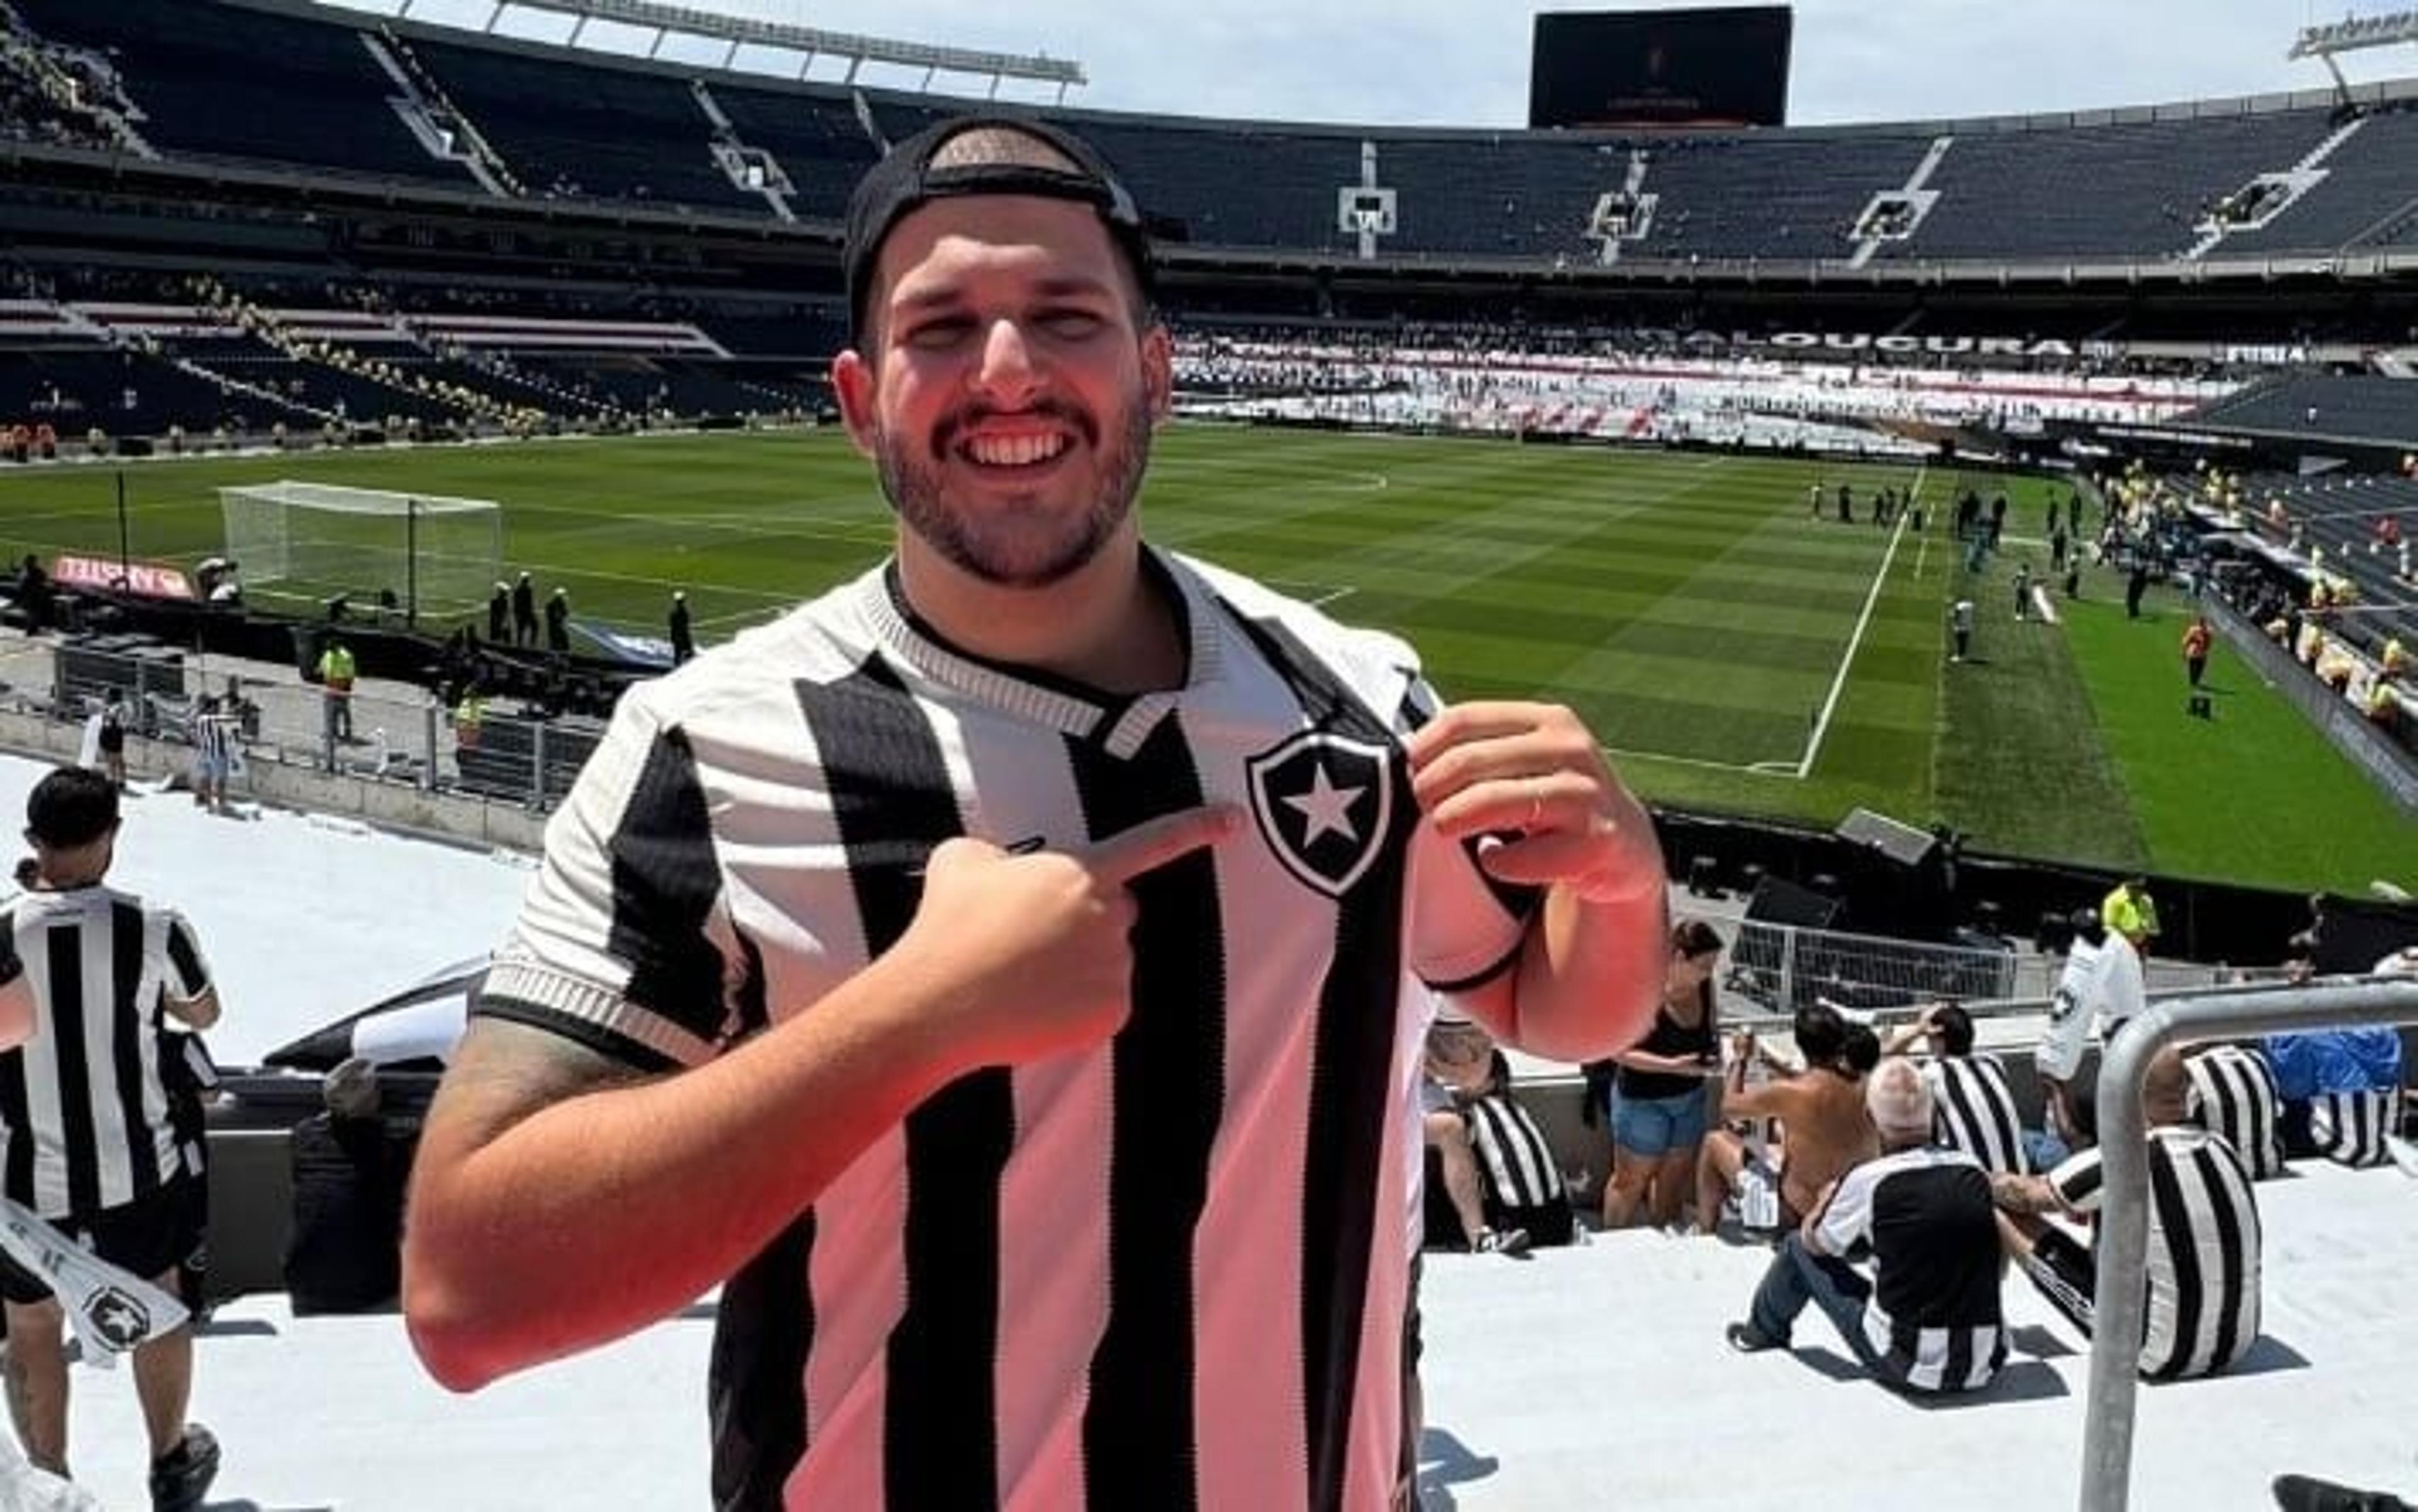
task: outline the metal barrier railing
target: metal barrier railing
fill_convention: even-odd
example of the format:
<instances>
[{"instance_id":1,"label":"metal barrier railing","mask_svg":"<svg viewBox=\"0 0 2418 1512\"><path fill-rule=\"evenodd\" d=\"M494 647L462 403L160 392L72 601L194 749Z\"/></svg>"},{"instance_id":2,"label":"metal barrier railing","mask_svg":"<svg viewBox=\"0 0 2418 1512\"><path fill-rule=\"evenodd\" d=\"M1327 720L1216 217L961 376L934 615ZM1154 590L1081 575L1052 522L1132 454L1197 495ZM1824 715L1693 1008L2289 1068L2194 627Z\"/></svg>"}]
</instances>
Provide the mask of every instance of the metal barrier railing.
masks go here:
<instances>
[{"instance_id":1,"label":"metal barrier railing","mask_svg":"<svg viewBox=\"0 0 2418 1512\"><path fill-rule=\"evenodd\" d=\"M2135 1017L2105 1052L2096 1095L2104 1187L2095 1254L2095 1298L2079 1504L2084 1512L2122 1512L2128 1504L2140 1347L2148 1302L2138 1277L2145 1274L2149 1234L2149 1161L2142 1089L2152 1058L2167 1045L2324 1027L2418 1024L2418 981L2380 981L2213 994L2155 1003Z\"/></svg>"},{"instance_id":2,"label":"metal barrier railing","mask_svg":"<svg viewBox=\"0 0 2418 1512\"><path fill-rule=\"evenodd\" d=\"M157 648L118 649L102 640L23 644L0 655L0 698L14 708L68 723L86 722L115 698L129 736L199 752L204 717L225 719L237 768L229 788L240 794L252 762L291 766L434 792L455 791L543 812L560 799L602 733L601 722L578 717L538 718L482 704L475 717L421 691L402 695L360 685L342 698L299 677L264 678L255 674L256 664Z\"/></svg>"},{"instance_id":3,"label":"metal barrier railing","mask_svg":"<svg viewBox=\"0 0 2418 1512\"><path fill-rule=\"evenodd\" d=\"M1798 1007L1819 999L1858 1012L1885 1011L1949 998L1964 1000L2007 999L2015 995L2018 958L2015 952L1916 942L1749 920L1737 924L1722 978L1732 1021L1788 1020Z\"/></svg>"}]
</instances>

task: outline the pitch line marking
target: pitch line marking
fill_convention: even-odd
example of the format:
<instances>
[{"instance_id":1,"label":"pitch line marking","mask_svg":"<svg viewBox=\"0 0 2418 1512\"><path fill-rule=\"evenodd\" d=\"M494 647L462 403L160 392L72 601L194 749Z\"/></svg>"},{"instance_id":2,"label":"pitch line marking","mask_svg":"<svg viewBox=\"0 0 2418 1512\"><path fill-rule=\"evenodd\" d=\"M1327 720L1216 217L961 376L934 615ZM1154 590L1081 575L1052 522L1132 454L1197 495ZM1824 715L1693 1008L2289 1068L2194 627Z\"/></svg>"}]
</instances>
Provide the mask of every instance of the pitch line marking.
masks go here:
<instances>
[{"instance_id":1,"label":"pitch line marking","mask_svg":"<svg viewBox=\"0 0 2418 1512\"><path fill-rule=\"evenodd\" d=\"M1810 774L1844 687L1854 661L1905 528L1905 514L1901 512L1880 566L1874 575L1857 622L1823 705L1816 717L1805 752L1797 763L1794 775L1800 781ZM1908 503L1919 501L1927 472L1927 463L1921 466L1908 496Z\"/></svg>"}]
</instances>

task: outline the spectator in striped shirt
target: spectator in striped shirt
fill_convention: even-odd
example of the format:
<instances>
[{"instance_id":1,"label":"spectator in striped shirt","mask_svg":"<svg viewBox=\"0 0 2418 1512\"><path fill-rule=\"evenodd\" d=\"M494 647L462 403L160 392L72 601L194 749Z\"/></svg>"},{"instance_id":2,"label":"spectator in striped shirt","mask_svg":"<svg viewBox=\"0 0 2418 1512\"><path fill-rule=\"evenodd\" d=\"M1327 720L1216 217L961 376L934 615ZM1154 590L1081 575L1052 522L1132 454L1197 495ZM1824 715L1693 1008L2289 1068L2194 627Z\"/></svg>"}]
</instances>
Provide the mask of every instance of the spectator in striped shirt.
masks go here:
<instances>
[{"instance_id":1,"label":"spectator in striped shirt","mask_svg":"<svg viewBox=\"0 0 2418 1512\"><path fill-rule=\"evenodd\" d=\"M2224 1138L2189 1122L2190 1077L2180 1049L2170 1046L2152 1059L2142 1091L2150 1168L2149 1301L2138 1368L2147 1380L2172 1380L2219 1373L2241 1358L2259 1336L2261 1228L2249 1169ZM2095 1319L2095 1237L2088 1246L2052 1217L2095 1220L2103 1195L2102 1153L2095 1148L2071 1157L2046 1175L1992 1177L2003 1239L2011 1255L2045 1298L2088 1337Z\"/></svg>"},{"instance_id":2,"label":"spectator in striped shirt","mask_svg":"<svg viewBox=\"0 0 2418 1512\"><path fill-rule=\"evenodd\" d=\"M179 1290L179 1270L201 1247L200 1214L159 1060L164 1015L200 1031L218 1021L220 1004L190 927L176 912L107 887L118 826L118 791L102 774L69 767L45 776L27 800L27 836L39 864L39 886L0 911L0 985L22 974L37 1016L20 1048L0 1057L0 1145L7 1194L108 1261L173 1293ZM45 1470L67 1474L69 1380L62 1342L64 1310L44 1280L0 1256L0 1286L8 1324L8 1407L29 1459ZM132 1372L150 1441L154 1512L185 1512L197 1505L217 1468L219 1448L207 1429L185 1422L192 1367L191 1327L185 1324L135 1349Z\"/></svg>"},{"instance_id":3,"label":"spectator in striped shirt","mask_svg":"<svg viewBox=\"0 0 2418 1512\"><path fill-rule=\"evenodd\" d=\"M1523 1228L1491 1228L1485 1217L1485 1196L1467 1106L1494 1088L1490 1071L1495 1049L1483 1028L1459 1015L1440 1015L1428 1033L1421 1093L1426 1145L1437 1152L1444 1184L1470 1252L1517 1255L1526 1251L1531 1238Z\"/></svg>"},{"instance_id":4,"label":"spectator in striped shirt","mask_svg":"<svg viewBox=\"0 0 2418 1512\"><path fill-rule=\"evenodd\" d=\"M1996 1056L1973 1053L1975 1031L1968 1012L1951 1000L1927 1007L1913 1022L1893 1031L1884 1045L1886 1054L1901 1054L1918 1042L1928 1047L1931 1057L1921 1065L1933 1098L1939 1144L1972 1154L1986 1172L2025 1174L2030 1170L2018 1107L2006 1070Z\"/></svg>"},{"instance_id":5,"label":"spectator in striped shirt","mask_svg":"<svg viewBox=\"0 0 2418 1512\"><path fill-rule=\"evenodd\" d=\"M1742 1353L1788 1347L1795 1320L1810 1301L1823 1310L1868 1372L1895 1389L1921 1394L1971 1390L1987 1384L2004 1361L2007 1348L1999 1299L2003 1260L1993 1218L1990 1181L1969 1154L1933 1143L1934 1108L1930 1087L1912 1061L1895 1056L1883 1061L1864 1081L1864 1100L1883 1152L1834 1182L1798 1229L1784 1238L1753 1298L1749 1320L1729 1325L1727 1338ZM1875 1268L1869 1279L1849 1260L1869 1252Z\"/></svg>"},{"instance_id":6,"label":"spectator in striped shirt","mask_svg":"<svg viewBox=\"0 0 2418 1512\"><path fill-rule=\"evenodd\" d=\"M1439 992L1499 1036L1557 1061L1603 1057L1645 1030L1667 950L1667 882L1649 820L1568 709L1503 701L1440 707L1409 647L1144 541L1136 498L1173 379L1139 206L1094 149L1048 122L996 116L942 121L893 146L852 197L843 258L854 338L832 367L844 420L898 518L893 558L629 695L548 831L545 859L446 1077L416 1156L402 1290L413 1343L438 1380L462 1390L632 1332L721 1287L709 1388L718 1508L1384 1508L1400 1490L1419 1035Z\"/></svg>"}]
</instances>

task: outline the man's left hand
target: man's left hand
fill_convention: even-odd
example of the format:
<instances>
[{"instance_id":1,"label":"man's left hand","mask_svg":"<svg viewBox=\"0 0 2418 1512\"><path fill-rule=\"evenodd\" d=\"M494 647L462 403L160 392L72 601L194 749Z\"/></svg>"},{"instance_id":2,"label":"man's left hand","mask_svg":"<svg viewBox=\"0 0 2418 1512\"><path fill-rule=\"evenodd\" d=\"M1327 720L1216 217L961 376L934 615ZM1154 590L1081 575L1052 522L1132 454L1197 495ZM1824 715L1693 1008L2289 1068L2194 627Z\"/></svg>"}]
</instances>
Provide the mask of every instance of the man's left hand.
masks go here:
<instances>
[{"instance_id":1,"label":"man's left hand","mask_svg":"<svg viewBox=\"0 0 2418 1512\"><path fill-rule=\"evenodd\" d=\"M1412 737L1407 748L1415 795L1429 822L1450 839L1500 836L1503 842L1481 850L1480 863L1490 874L1507 882L1565 885L1588 903L1624 902L1664 884L1660 856L1646 812L1617 777L1590 731L1570 710L1555 704L1476 702L1449 707Z\"/></svg>"}]
</instances>

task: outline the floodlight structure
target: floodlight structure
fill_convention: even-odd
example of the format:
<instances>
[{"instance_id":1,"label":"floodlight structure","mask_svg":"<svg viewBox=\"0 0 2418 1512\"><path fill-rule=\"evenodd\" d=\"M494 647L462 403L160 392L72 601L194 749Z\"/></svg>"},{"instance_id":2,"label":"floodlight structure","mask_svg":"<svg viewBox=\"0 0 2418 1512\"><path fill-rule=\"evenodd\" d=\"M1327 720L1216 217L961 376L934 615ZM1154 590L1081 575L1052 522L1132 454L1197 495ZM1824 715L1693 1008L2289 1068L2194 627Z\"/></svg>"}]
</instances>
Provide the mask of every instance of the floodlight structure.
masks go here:
<instances>
[{"instance_id":1,"label":"floodlight structure","mask_svg":"<svg viewBox=\"0 0 2418 1512\"><path fill-rule=\"evenodd\" d=\"M1079 63L1041 54L1026 55L923 44L709 12L656 0L495 0L484 23L470 28L492 35L508 13L536 11L574 18L566 44L576 47L591 20L653 30L645 56L652 58L674 38L700 38L726 44L720 68L733 69L742 47L767 47L803 55L795 76L802 80L818 58L831 55L847 61L844 83L852 84L865 62L923 68L926 91L940 72L988 77L990 96L996 97L1001 82L1011 79L1056 85L1060 104L1069 88L1089 82ZM413 13L425 0L402 0L396 17L458 27L466 24L455 17L434 13L422 19Z\"/></svg>"},{"instance_id":2,"label":"floodlight structure","mask_svg":"<svg viewBox=\"0 0 2418 1512\"><path fill-rule=\"evenodd\" d=\"M2339 94L2347 99L2351 87L2334 60L2338 54L2370 48L2418 43L2418 9L2391 14L2345 20L2303 28L2287 54L2288 62L2314 57L2324 63L2334 79Z\"/></svg>"}]
</instances>

